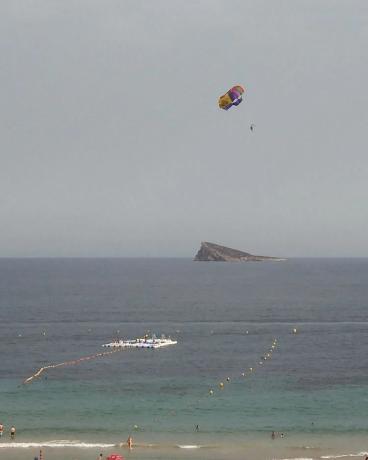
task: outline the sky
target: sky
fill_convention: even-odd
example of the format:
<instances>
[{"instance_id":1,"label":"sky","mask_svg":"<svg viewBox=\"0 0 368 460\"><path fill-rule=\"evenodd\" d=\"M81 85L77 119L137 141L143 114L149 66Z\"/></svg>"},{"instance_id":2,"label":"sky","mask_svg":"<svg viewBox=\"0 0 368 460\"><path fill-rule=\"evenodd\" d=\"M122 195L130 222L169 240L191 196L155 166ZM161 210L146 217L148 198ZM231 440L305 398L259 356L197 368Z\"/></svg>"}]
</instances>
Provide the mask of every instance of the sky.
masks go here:
<instances>
[{"instance_id":1,"label":"sky","mask_svg":"<svg viewBox=\"0 0 368 460\"><path fill-rule=\"evenodd\" d=\"M0 9L0 257L193 257L202 241L209 241L258 254L291 257L335 257L368 256L368 170L367 147L368 121L368 4L367 0L163 0L1 0ZM218 109L217 98L237 83L246 86L243 104L226 112Z\"/></svg>"}]
</instances>

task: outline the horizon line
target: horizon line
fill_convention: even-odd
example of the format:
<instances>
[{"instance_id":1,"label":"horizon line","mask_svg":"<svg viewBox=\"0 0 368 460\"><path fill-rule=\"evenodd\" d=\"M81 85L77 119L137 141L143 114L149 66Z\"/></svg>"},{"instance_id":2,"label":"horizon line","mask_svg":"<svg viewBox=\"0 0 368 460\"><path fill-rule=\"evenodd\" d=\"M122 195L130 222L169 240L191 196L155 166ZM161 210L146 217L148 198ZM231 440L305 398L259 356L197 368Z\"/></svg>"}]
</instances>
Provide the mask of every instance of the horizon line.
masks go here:
<instances>
[{"instance_id":1,"label":"horizon line","mask_svg":"<svg viewBox=\"0 0 368 460\"><path fill-rule=\"evenodd\" d=\"M48 256L39 255L35 256L0 256L0 260L27 259L189 259L194 261L194 256L126 256L122 255L117 256L105 255L100 256L100 255L89 256L77 255L64 256L52 255ZM333 256L322 255L318 256L308 256L298 255L296 256L278 256L285 259L285 261L292 259L363 259L368 258L368 255L364 256L356 256L352 255L346 256L339 255ZM221 261L196 261L199 262L223 262Z\"/></svg>"}]
</instances>

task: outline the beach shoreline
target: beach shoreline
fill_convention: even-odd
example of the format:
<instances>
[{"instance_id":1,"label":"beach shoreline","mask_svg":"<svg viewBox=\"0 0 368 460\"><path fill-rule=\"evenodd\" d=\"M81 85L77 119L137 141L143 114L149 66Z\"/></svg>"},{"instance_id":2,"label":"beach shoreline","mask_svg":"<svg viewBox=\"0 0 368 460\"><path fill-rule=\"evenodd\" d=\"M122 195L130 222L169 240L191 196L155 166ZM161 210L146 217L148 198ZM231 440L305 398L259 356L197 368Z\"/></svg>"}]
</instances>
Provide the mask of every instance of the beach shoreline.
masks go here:
<instances>
[{"instance_id":1,"label":"beach shoreline","mask_svg":"<svg viewBox=\"0 0 368 460\"><path fill-rule=\"evenodd\" d=\"M198 460L248 458L255 460L270 460L301 459L316 460L340 458L363 458L368 452L365 436L361 433L355 434L287 434L282 439L279 435L274 439L265 433L255 435L239 436L228 434L218 439L216 434L197 434L181 436L170 434L165 434L145 436L142 433L134 439L133 450L129 449L126 442L105 442L82 440L67 440L29 441L16 440L12 443L1 439L0 446L0 457L9 460L28 460L38 456L41 448L44 460L88 460L97 458L101 452L104 458L113 453L118 453L126 458L133 458L139 460L158 460L183 459ZM146 438L148 442L142 442Z\"/></svg>"}]
</instances>

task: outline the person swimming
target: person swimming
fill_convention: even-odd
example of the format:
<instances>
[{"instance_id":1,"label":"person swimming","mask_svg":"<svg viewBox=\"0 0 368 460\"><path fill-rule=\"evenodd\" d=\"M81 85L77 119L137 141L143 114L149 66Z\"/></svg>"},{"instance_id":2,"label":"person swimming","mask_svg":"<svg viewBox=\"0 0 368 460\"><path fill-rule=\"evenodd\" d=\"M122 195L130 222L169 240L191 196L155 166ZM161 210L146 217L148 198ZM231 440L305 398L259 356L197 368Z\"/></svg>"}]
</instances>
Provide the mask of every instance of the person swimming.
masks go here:
<instances>
[{"instance_id":1,"label":"person swimming","mask_svg":"<svg viewBox=\"0 0 368 460\"><path fill-rule=\"evenodd\" d=\"M14 439L15 438L16 430L14 426L12 426L10 432L11 439Z\"/></svg>"}]
</instances>

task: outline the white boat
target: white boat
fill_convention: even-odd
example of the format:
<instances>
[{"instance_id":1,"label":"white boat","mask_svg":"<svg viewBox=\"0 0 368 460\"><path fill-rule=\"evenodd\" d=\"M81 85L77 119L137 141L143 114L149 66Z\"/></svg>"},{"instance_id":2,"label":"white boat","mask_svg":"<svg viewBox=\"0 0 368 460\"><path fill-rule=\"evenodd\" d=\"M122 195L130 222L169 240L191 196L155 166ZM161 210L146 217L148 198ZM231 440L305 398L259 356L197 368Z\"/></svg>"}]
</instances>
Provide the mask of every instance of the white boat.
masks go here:
<instances>
[{"instance_id":1,"label":"white boat","mask_svg":"<svg viewBox=\"0 0 368 460\"><path fill-rule=\"evenodd\" d=\"M116 340L110 343L105 344L101 345L106 348L146 348L155 349L177 344L177 341L173 340L169 337L170 338L166 338L163 334L160 339L153 335L152 337L144 336L143 338L139 338L131 340Z\"/></svg>"}]
</instances>

